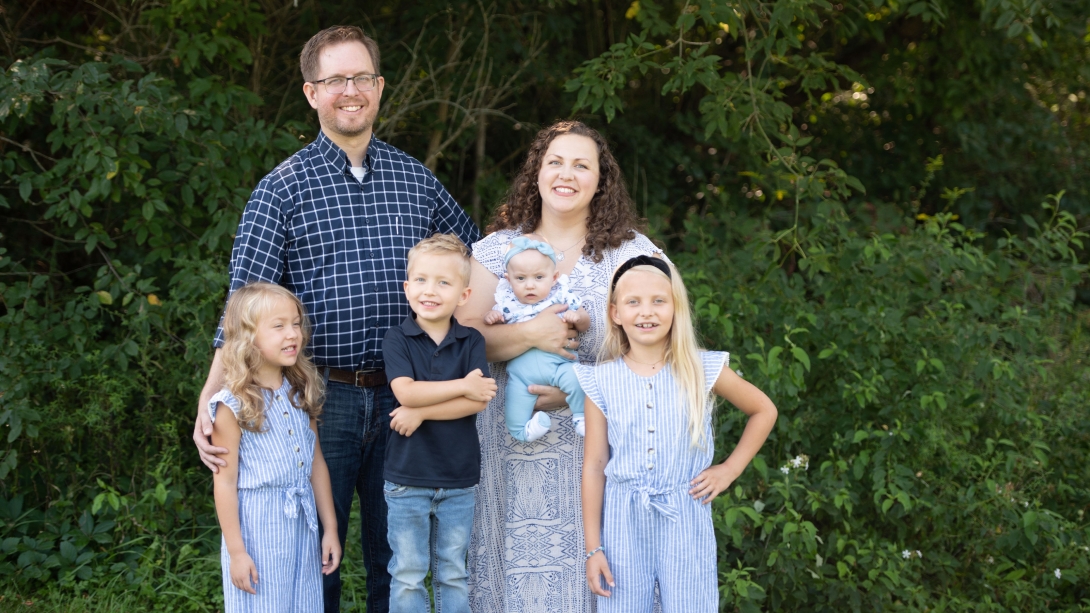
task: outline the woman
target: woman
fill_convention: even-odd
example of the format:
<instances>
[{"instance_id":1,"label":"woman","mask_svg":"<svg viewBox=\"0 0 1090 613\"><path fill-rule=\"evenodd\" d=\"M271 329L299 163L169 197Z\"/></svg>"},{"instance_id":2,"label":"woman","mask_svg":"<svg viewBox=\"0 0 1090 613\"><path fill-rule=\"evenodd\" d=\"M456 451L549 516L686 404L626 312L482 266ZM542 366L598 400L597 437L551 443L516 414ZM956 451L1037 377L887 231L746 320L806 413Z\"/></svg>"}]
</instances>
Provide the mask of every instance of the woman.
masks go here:
<instances>
[{"instance_id":1,"label":"woman","mask_svg":"<svg viewBox=\"0 0 1090 613\"><path fill-rule=\"evenodd\" d=\"M620 263L639 254L663 256L647 237L637 232L638 223L618 166L601 134L579 122L562 121L539 132L486 237L474 245L470 301L456 313L461 322L482 331L499 393L478 419L483 469L476 499L475 521L469 556L471 609L476 613L571 613L595 610L586 581L579 491L584 441L575 432L560 389L532 385L529 391L540 395L538 409L556 409L552 431L534 443L521 443L509 437L504 420L505 362L533 347L572 358L568 350L578 349L579 361L593 365L605 331L606 297L611 274ZM577 336L556 314L563 307L553 306L529 322L487 326L482 319L493 306L493 296L503 269L503 255L512 237L532 232L543 237L555 248L559 272L570 276L570 285L592 317L589 330Z\"/></svg>"}]
</instances>

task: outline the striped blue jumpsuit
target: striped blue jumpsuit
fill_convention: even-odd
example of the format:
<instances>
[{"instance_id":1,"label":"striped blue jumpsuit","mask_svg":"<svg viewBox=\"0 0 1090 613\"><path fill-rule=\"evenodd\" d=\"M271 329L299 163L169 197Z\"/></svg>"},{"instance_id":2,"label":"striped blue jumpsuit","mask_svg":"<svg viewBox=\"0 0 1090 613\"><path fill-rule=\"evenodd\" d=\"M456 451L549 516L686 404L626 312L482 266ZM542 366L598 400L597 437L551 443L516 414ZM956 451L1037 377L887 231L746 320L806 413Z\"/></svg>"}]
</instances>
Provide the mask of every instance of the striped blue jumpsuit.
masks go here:
<instances>
[{"instance_id":1,"label":"striped blue jumpsuit","mask_svg":"<svg viewBox=\"0 0 1090 613\"><path fill-rule=\"evenodd\" d=\"M692 499L688 492L691 480L712 463L713 451L710 411L705 426L708 443L705 449L693 449L683 406L684 393L673 377L669 365L650 378L637 375L620 359L594 366L575 366L576 374L587 396L601 409L607 420L610 458L605 469L606 480L602 524L602 542L615 582L611 597L597 597L598 613L652 613L656 583L660 592L662 613L712 613L718 611L716 544L710 507ZM724 352L701 352L708 392L730 357Z\"/></svg>"},{"instance_id":2,"label":"striped blue jumpsuit","mask_svg":"<svg viewBox=\"0 0 1090 613\"><path fill-rule=\"evenodd\" d=\"M291 385L286 380L276 392L264 391L265 413L264 432L256 433L243 429L239 447L238 486L240 528L244 544L257 569L259 582L255 585L256 597L237 588L230 581L230 560L225 542L221 539L221 561L226 613L270 613L319 612L323 609L320 548L314 495L310 481L316 438L310 427L310 417L303 411L292 406L288 398ZM209 410L213 422L220 402L227 406L237 415L240 406L238 400L225 389L211 398Z\"/></svg>"}]
</instances>

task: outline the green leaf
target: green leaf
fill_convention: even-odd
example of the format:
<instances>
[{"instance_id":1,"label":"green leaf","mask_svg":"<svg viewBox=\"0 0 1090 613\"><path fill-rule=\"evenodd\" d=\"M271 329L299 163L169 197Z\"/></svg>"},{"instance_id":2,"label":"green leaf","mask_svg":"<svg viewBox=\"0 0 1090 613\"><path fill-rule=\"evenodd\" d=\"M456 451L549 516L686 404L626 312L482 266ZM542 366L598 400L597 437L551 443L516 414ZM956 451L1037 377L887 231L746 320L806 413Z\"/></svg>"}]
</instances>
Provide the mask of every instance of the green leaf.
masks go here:
<instances>
[{"instance_id":1,"label":"green leaf","mask_svg":"<svg viewBox=\"0 0 1090 613\"><path fill-rule=\"evenodd\" d=\"M0 480L6 479L11 470L17 467L17 459L18 457L14 449L9 449L4 454L3 459L0 463Z\"/></svg>"},{"instance_id":2,"label":"green leaf","mask_svg":"<svg viewBox=\"0 0 1090 613\"><path fill-rule=\"evenodd\" d=\"M791 348L792 355L804 366L807 372L809 372L811 368L810 358L806 352L802 348L795 346Z\"/></svg>"}]
</instances>

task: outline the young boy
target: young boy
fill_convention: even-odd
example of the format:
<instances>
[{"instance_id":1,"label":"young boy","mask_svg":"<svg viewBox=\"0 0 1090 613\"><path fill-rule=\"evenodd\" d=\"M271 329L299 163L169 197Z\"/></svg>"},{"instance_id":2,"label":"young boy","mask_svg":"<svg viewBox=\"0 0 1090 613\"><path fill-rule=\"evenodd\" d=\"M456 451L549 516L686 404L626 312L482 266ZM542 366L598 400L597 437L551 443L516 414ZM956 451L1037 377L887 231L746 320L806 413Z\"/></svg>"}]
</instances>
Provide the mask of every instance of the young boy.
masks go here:
<instances>
[{"instance_id":1,"label":"young boy","mask_svg":"<svg viewBox=\"0 0 1090 613\"><path fill-rule=\"evenodd\" d=\"M475 417L497 393L496 382L488 376L483 337L476 330L462 326L453 317L454 310L469 299L470 252L455 235L437 234L420 242L409 251L405 292L413 313L401 326L390 329L384 339L383 354L390 386L400 405L391 412L391 431L385 451L385 496L388 506L388 538L393 554L389 566L391 581L390 612L395 613L429 611L430 605L424 580L430 566L435 599L446 612L469 613L466 558L473 521L474 491L479 480L480 452Z\"/></svg>"}]
</instances>

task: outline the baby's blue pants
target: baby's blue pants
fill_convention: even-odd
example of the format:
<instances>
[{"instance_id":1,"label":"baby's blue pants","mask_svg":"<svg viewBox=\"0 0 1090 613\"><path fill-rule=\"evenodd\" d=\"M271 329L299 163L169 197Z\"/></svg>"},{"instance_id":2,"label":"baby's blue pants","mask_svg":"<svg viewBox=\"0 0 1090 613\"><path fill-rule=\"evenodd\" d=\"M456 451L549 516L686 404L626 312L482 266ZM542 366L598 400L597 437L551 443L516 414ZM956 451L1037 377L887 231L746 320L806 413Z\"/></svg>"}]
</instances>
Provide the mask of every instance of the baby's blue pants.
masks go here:
<instances>
[{"instance_id":1,"label":"baby's blue pants","mask_svg":"<svg viewBox=\"0 0 1090 613\"><path fill-rule=\"evenodd\" d=\"M527 386L533 384L558 387L567 394L567 401L574 416L582 416L584 412L584 394L575 375L573 367L575 363L556 354L536 349L531 349L521 355L509 361L507 367L508 380L505 395L505 418L508 431L515 440L525 441L524 426L531 417L537 397L527 391Z\"/></svg>"}]
</instances>

